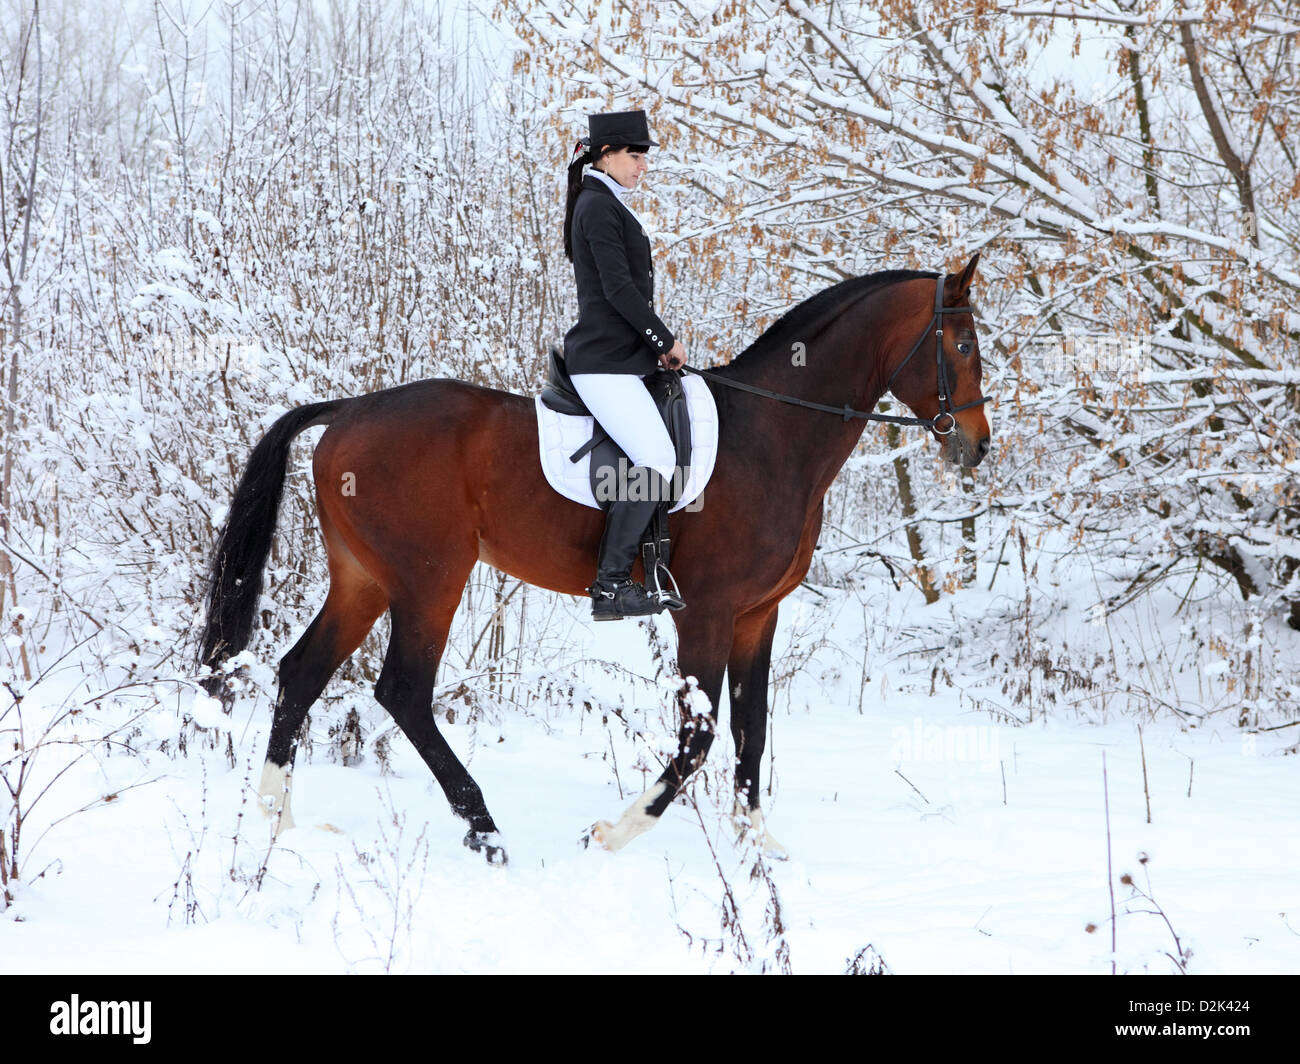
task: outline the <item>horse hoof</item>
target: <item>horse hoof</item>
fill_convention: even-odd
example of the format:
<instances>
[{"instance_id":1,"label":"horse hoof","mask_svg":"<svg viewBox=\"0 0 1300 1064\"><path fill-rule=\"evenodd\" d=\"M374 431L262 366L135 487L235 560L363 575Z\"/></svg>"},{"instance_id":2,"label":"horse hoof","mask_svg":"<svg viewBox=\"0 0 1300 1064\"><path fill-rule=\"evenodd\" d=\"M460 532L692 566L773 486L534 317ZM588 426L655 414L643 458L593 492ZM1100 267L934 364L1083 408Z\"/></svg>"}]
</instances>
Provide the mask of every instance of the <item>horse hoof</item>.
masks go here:
<instances>
[{"instance_id":1,"label":"horse hoof","mask_svg":"<svg viewBox=\"0 0 1300 1064\"><path fill-rule=\"evenodd\" d=\"M602 820L595 823L583 837L582 842L584 848L589 848L593 842L601 849L612 852L613 848L609 841L614 826L607 821Z\"/></svg>"},{"instance_id":2,"label":"horse hoof","mask_svg":"<svg viewBox=\"0 0 1300 1064\"><path fill-rule=\"evenodd\" d=\"M756 846L765 858L784 861L789 859L789 852L767 831L762 812L757 808L748 811L741 803L737 802L733 810L733 822L736 832L737 844Z\"/></svg>"},{"instance_id":3,"label":"horse hoof","mask_svg":"<svg viewBox=\"0 0 1300 1064\"><path fill-rule=\"evenodd\" d=\"M289 774L285 766L278 766L268 761L264 765L262 777L255 803L265 819L273 823L273 837L296 826L290 810L290 797Z\"/></svg>"},{"instance_id":4,"label":"horse hoof","mask_svg":"<svg viewBox=\"0 0 1300 1064\"><path fill-rule=\"evenodd\" d=\"M272 827L272 838L277 838L282 833L297 826L286 802L277 810L276 806L280 796L267 794L259 796L256 805L260 811L263 820Z\"/></svg>"},{"instance_id":5,"label":"horse hoof","mask_svg":"<svg viewBox=\"0 0 1300 1064\"><path fill-rule=\"evenodd\" d=\"M490 865L499 866L505 866L508 862L507 854L498 832L478 832L471 830L465 836L463 842L466 847L475 852L482 854Z\"/></svg>"},{"instance_id":6,"label":"horse hoof","mask_svg":"<svg viewBox=\"0 0 1300 1064\"><path fill-rule=\"evenodd\" d=\"M619 851L658 822L658 817L649 811L664 797L668 785L660 781L634 801L624 812L616 824L603 820L597 821L590 830L589 838L595 841L604 849L612 852Z\"/></svg>"}]
</instances>

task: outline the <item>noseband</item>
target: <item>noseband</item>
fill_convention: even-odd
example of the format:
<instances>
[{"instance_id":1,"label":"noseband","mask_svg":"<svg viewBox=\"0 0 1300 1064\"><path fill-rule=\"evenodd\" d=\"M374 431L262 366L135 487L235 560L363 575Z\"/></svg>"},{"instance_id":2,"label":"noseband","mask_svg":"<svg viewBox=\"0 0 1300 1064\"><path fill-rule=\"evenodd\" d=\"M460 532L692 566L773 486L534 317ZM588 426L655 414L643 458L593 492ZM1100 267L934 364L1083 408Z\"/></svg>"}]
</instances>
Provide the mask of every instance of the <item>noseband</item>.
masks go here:
<instances>
[{"instance_id":1,"label":"noseband","mask_svg":"<svg viewBox=\"0 0 1300 1064\"><path fill-rule=\"evenodd\" d=\"M685 366L683 370L709 379L720 385L752 393L789 404L840 415L846 422L853 418L902 425L926 426L940 436L951 434L956 428L955 413L991 402L991 397L984 397L955 407L951 405L948 382L942 347L943 330L942 325L943 315L971 312L971 306L943 307L943 287L945 275L941 272L937 279L935 306L932 318L908 354L890 376L884 391L889 391L895 378L922 346L932 327L939 325L935 332L939 412L933 419L879 414L857 410L846 405L839 407L807 401ZM945 416L949 423L943 428L939 427Z\"/></svg>"}]
</instances>

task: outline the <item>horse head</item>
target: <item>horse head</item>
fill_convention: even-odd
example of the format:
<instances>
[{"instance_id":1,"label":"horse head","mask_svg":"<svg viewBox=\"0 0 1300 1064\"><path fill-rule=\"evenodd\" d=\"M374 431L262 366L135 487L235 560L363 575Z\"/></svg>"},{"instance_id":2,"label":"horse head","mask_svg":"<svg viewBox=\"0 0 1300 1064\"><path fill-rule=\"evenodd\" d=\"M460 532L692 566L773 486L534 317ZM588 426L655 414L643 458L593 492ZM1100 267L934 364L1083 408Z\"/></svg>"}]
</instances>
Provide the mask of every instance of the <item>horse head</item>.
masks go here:
<instances>
[{"instance_id":1,"label":"horse head","mask_svg":"<svg viewBox=\"0 0 1300 1064\"><path fill-rule=\"evenodd\" d=\"M940 443L943 459L969 468L978 465L990 450L990 429L982 407L986 400L982 393L979 344L972 311L967 299L979 257L977 252L959 273L946 275L939 287L926 280L909 282L919 299L906 314L899 329L903 344L916 336L918 324L929 315L929 325L905 355L899 343L897 360L889 367L888 389L918 416L932 420L931 431Z\"/></svg>"}]
</instances>

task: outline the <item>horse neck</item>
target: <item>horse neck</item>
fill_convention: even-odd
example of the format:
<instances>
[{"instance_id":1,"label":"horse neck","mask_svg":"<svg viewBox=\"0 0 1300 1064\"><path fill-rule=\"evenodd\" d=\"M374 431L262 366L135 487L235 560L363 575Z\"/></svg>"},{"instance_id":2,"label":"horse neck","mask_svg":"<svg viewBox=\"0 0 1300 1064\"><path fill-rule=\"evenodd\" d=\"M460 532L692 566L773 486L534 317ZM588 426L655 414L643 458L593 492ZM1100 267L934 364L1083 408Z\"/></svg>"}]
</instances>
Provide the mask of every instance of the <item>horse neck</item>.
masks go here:
<instances>
[{"instance_id":1,"label":"horse neck","mask_svg":"<svg viewBox=\"0 0 1300 1064\"><path fill-rule=\"evenodd\" d=\"M795 363L794 339L750 354L726 367L727 377L806 401L864 411L871 410L884 392L885 378L883 371L892 333L880 321L884 304L874 292L856 303L803 342L803 366ZM785 470L794 481L822 495L859 442L867 422L860 418L844 419L828 413L741 393L744 446L764 455L764 468L775 474Z\"/></svg>"}]
</instances>

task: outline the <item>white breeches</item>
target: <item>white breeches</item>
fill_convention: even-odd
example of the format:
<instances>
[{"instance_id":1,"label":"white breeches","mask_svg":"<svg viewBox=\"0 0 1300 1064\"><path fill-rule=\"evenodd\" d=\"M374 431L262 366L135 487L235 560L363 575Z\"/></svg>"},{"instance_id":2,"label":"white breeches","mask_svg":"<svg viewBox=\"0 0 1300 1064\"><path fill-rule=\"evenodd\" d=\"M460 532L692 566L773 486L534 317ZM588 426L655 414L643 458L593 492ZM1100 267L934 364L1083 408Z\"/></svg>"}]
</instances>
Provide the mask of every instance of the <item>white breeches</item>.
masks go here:
<instances>
[{"instance_id":1,"label":"white breeches","mask_svg":"<svg viewBox=\"0 0 1300 1064\"><path fill-rule=\"evenodd\" d=\"M627 455L632 464L653 469L671 483L676 465L676 454L667 430L641 377L630 374L573 374L570 378L576 391L599 424Z\"/></svg>"}]
</instances>

